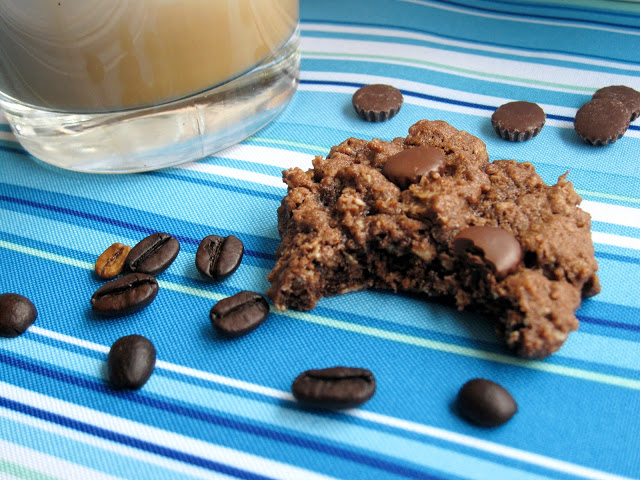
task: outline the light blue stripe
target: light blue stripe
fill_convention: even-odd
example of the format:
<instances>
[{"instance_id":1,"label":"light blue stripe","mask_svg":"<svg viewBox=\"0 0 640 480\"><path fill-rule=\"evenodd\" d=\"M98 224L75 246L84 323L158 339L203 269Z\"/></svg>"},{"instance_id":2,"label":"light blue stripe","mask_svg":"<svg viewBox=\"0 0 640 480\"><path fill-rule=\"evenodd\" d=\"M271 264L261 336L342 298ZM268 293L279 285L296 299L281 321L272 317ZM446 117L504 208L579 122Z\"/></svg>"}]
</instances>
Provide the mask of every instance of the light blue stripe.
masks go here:
<instances>
[{"instance_id":1,"label":"light blue stripe","mask_svg":"<svg viewBox=\"0 0 640 480\"><path fill-rule=\"evenodd\" d=\"M0 415L0 429L4 440L96 470L112 475L124 478L156 480L165 478L186 479L198 478L164 468L133 458L100 448L35 427L11 420ZM1 411L10 411L1 407ZM13 459L17 461L22 461L25 459ZM63 472L54 472L58 474Z\"/></svg>"},{"instance_id":2,"label":"light blue stripe","mask_svg":"<svg viewBox=\"0 0 640 480\"><path fill-rule=\"evenodd\" d=\"M494 478L518 478L534 480L546 478L509 467L420 442L354 425L345 428L344 422L282 407L272 401L265 403L222 392L204 388L158 375L153 375L144 386L144 392L196 406L203 410L214 410L229 416L240 417L250 421L287 429L310 436L345 444L426 467L471 479L483 479L488 473ZM101 378L104 362L47 345L30 341L23 337L2 349L71 371L94 378Z\"/></svg>"}]
</instances>

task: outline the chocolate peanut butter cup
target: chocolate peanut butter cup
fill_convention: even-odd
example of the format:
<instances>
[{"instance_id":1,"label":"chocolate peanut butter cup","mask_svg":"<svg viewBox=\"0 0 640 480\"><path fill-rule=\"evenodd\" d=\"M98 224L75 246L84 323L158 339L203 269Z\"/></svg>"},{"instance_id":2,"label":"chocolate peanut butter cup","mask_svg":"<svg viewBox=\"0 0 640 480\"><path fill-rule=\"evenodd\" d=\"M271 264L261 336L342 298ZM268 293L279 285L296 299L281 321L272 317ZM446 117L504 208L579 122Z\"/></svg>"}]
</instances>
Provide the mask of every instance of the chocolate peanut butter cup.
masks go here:
<instances>
[{"instance_id":1,"label":"chocolate peanut butter cup","mask_svg":"<svg viewBox=\"0 0 640 480\"><path fill-rule=\"evenodd\" d=\"M370 122L378 122L388 120L395 116L399 112L403 102L403 96L399 89L389 85L379 84L371 84L359 88L354 94L352 98L353 105L358 115L363 119Z\"/></svg>"},{"instance_id":2,"label":"chocolate peanut butter cup","mask_svg":"<svg viewBox=\"0 0 640 480\"><path fill-rule=\"evenodd\" d=\"M619 101L625 105L631 112L630 121L633 121L640 116L640 92L637 91L629 87L622 85L615 85L601 88L594 93L593 99L604 98L611 98Z\"/></svg>"},{"instance_id":3,"label":"chocolate peanut butter cup","mask_svg":"<svg viewBox=\"0 0 640 480\"><path fill-rule=\"evenodd\" d=\"M631 114L628 108L621 102L612 98L597 98L588 102L581 107L576 114L574 121L574 126L575 130L584 140L593 145L600 146L611 144L615 142L624 135L629 125L629 121Z\"/></svg>"},{"instance_id":4,"label":"chocolate peanut butter cup","mask_svg":"<svg viewBox=\"0 0 640 480\"><path fill-rule=\"evenodd\" d=\"M524 101L514 101L502 105L493 114L491 119L493 127L498 135L505 140L516 142L528 140L538 135L544 125L546 119L546 115L541 107L535 103Z\"/></svg>"}]
</instances>

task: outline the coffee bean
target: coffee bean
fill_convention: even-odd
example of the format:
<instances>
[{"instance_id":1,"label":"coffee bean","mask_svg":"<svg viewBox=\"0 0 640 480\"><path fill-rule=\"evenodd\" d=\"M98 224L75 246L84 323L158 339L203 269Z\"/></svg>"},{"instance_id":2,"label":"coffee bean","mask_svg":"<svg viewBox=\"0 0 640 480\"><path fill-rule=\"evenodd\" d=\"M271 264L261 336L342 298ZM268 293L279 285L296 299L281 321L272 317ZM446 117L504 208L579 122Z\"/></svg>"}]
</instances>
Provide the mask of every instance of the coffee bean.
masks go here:
<instances>
[{"instance_id":1,"label":"coffee bean","mask_svg":"<svg viewBox=\"0 0 640 480\"><path fill-rule=\"evenodd\" d=\"M128 255L131 250L131 247L120 243L114 243L99 256L95 264L95 272L100 278L107 279L112 279L122 273Z\"/></svg>"},{"instance_id":2,"label":"coffee bean","mask_svg":"<svg viewBox=\"0 0 640 480\"><path fill-rule=\"evenodd\" d=\"M91 301L93 310L103 315L118 316L129 314L142 309L150 304L154 299L158 292L158 284L156 280L152 275L137 273L132 273L107 283L100 287L92 296Z\"/></svg>"},{"instance_id":3,"label":"coffee bean","mask_svg":"<svg viewBox=\"0 0 640 480\"><path fill-rule=\"evenodd\" d=\"M409 188L408 186L419 182L421 178L430 172L439 169L444 166L445 159L444 152L438 148L420 145L422 146L410 148L402 151L392 156L387 160L382 169L383 175L403 189Z\"/></svg>"},{"instance_id":4,"label":"coffee bean","mask_svg":"<svg viewBox=\"0 0 640 480\"><path fill-rule=\"evenodd\" d=\"M37 311L33 303L27 298L21 295L13 293L5 293L0 295L0 337L17 337L26 331L34 322L37 316Z\"/></svg>"},{"instance_id":5,"label":"coffee bean","mask_svg":"<svg viewBox=\"0 0 640 480\"><path fill-rule=\"evenodd\" d=\"M126 259L125 266L130 272L137 272L157 275L167 269L176 258L180 249L180 245L177 239L166 233L155 233L145 238L133 247Z\"/></svg>"},{"instance_id":6,"label":"coffee bean","mask_svg":"<svg viewBox=\"0 0 640 480\"><path fill-rule=\"evenodd\" d=\"M228 277L237 269L241 262L244 252L244 246L241 240L234 236L222 237L215 235L210 235L203 239L198 248L196 254L195 263L198 270L206 276L217 280L221 280Z\"/></svg>"},{"instance_id":7,"label":"coffee bean","mask_svg":"<svg viewBox=\"0 0 640 480\"><path fill-rule=\"evenodd\" d=\"M315 407L334 409L352 408L362 405L374 395L376 388L376 383L373 373L367 369L338 366L319 370L308 370L300 374L294 381L292 385L292 392L295 398L302 403Z\"/></svg>"},{"instance_id":8,"label":"coffee bean","mask_svg":"<svg viewBox=\"0 0 640 480\"><path fill-rule=\"evenodd\" d=\"M265 320L269 313L269 305L262 295L249 291L242 291L234 295L219 301L210 311L210 319L214 327L218 333L230 337L238 337L246 334L254 330Z\"/></svg>"},{"instance_id":9,"label":"coffee bean","mask_svg":"<svg viewBox=\"0 0 640 480\"><path fill-rule=\"evenodd\" d=\"M109 382L113 388L120 389L138 389L142 387L150 377L154 369L156 360L156 351L154 346L148 338L138 335L129 335L120 338L114 342L109 352L107 360Z\"/></svg>"},{"instance_id":10,"label":"coffee bean","mask_svg":"<svg viewBox=\"0 0 640 480\"><path fill-rule=\"evenodd\" d=\"M503 424L510 420L517 411L517 406L516 402L509 392L500 385L489 380L477 378L466 382L459 391L456 402L459 413L469 421L479 426L488 427L495 427Z\"/></svg>"},{"instance_id":11,"label":"coffee bean","mask_svg":"<svg viewBox=\"0 0 640 480\"><path fill-rule=\"evenodd\" d=\"M502 278L517 268L522 259L522 249L518 241L513 234L499 227L481 226L474 226L462 230L453 238L453 247L456 254L462 256L479 254L492 268L495 272L498 278Z\"/></svg>"}]
</instances>

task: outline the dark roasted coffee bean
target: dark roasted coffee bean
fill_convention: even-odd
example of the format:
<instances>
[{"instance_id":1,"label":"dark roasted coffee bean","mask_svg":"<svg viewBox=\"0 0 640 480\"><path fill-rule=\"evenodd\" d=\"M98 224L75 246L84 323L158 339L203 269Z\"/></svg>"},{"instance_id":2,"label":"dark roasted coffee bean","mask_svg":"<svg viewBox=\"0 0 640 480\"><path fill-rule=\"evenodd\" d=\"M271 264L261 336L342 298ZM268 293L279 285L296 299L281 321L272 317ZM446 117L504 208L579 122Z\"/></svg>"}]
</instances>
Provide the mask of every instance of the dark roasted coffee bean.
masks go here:
<instances>
[{"instance_id":1,"label":"dark roasted coffee bean","mask_svg":"<svg viewBox=\"0 0 640 480\"><path fill-rule=\"evenodd\" d=\"M420 145L422 146L410 148L402 151L392 156L387 160L382 169L382 174L401 188L405 189L412 184L418 183L422 177L432 171L440 169L444 166L445 159L444 152L438 148Z\"/></svg>"},{"instance_id":2,"label":"dark roasted coffee bean","mask_svg":"<svg viewBox=\"0 0 640 480\"><path fill-rule=\"evenodd\" d=\"M132 273L107 283L100 287L92 296L91 301L93 310L103 315L118 316L129 314L142 309L150 304L156 296L159 288L156 280L152 275L139 273Z\"/></svg>"},{"instance_id":3,"label":"dark roasted coffee bean","mask_svg":"<svg viewBox=\"0 0 640 480\"><path fill-rule=\"evenodd\" d=\"M37 316L37 311L33 303L27 298L21 295L13 293L5 293L0 295L0 337L17 337L26 331L34 322Z\"/></svg>"},{"instance_id":4,"label":"dark roasted coffee bean","mask_svg":"<svg viewBox=\"0 0 640 480\"><path fill-rule=\"evenodd\" d=\"M480 254L488 264L492 267L495 272L497 277L502 278L517 268L522 259L522 249L518 241L513 234L499 227L483 226L474 226L462 230L454 237L453 242L454 252L458 255L463 256L468 253L475 254Z\"/></svg>"},{"instance_id":5,"label":"dark roasted coffee bean","mask_svg":"<svg viewBox=\"0 0 640 480\"><path fill-rule=\"evenodd\" d=\"M100 278L107 279L111 279L116 277L123 271L126 259L131 249L129 246L119 243L114 243L100 255L95 264L95 272Z\"/></svg>"},{"instance_id":6,"label":"dark roasted coffee bean","mask_svg":"<svg viewBox=\"0 0 640 480\"><path fill-rule=\"evenodd\" d=\"M244 246L241 240L234 236L222 237L215 235L210 235L203 239L198 248L196 255L195 263L198 270L207 277L218 280L221 280L231 275L237 269L241 262L244 252Z\"/></svg>"},{"instance_id":7,"label":"dark roasted coffee bean","mask_svg":"<svg viewBox=\"0 0 640 480\"><path fill-rule=\"evenodd\" d=\"M131 249L125 263L126 268L132 272L147 273L153 275L157 275L165 270L170 266L177 256L180 249L180 245L177 239L166 233L155 233L143 239Z\"/></svg>"},{"instance_id":8,"label":"dark roasted coffee bean","mask_svg":"<svg viewBox=\"0 0 640 480\"><path fill-rule=\"evenodd\" d=\"M319 370L308 370L300 374L294 381L292 385L292 392L295 398L302 403L315 407L334 409L352 408L362 405L374 395L376 388L376 383L373 373L367 369L338 366Z\"/></svg>"},{"instance_id":9,"label":"dark roasted coffee bean","mask_svg":"<svg viewBox=\"0 0 640 480\"><path fill-rule=\"evenodd\" d=\"M120 389L138 389L142 387L150 377L154 369L156 360L156 351L154 346L148 338L138 335L129 335L120 338L114 342L109 352L107 360L109 382L113 388Z\"/></svg>"},{"instance_id":10,"label":"dark roasted coffee bean","mask_svg":"<svg viewBox=\"0 0 640 480\"><path fill-rule=\"evenodd\" d=\"M516 402L509 392L500 385L489 380L477 378L469 381L460 389L457 398L456 405L459 412L464 418L477 425L485 427L495 427L503 424L510 420L517 411L517 406Z\"/></svg>"},{"instance_id":11,"label":"dark roasted coffee bean","mask_svg":"<svg viewBox=\"0 0 640 480\"><path fill-rule=\"evenodd\" d=\"M210 311L210 319L214 327L220 334L231 337L238 337L246 334L254 330L265 320L269 313L269 305L262 295L249 291L242 291L234 295L219 301Z\"/></svg>"}]
</instances>

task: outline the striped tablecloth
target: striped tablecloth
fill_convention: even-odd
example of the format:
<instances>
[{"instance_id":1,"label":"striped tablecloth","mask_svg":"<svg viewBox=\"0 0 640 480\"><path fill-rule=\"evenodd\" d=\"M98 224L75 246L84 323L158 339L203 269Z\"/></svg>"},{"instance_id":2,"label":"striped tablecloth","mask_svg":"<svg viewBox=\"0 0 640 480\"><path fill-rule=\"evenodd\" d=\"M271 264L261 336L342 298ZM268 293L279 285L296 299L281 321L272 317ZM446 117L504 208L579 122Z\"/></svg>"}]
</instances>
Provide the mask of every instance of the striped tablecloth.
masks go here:
<instances>
[{"instance_id":1,"label":"striped tablecloth","mask_svg":"<svg viewBox=\"0 0 640 480\"><path fill-rule=\"evenodd\" d=\"M6 123L0 125L0 291L21 293L32 300L40 311L37 321L22 337L0 340L0 477L13 479L200 478L377 479L418 478L521 479L558 478L618 479L640 477L640 121L635 121L622 139L610 147L594 148L582 142L573 130L574 113L601 86L623 84L640 90L640 7L636 3L592 0L302 0L302 68L300 88L289 107L275 122L238 146L194 163L153 173L113 176L79 174L50 167L28 157L14 140ZM506 158L532 162L545 181L553 183L567 171L593 221L593 235L603 290L578 310L581 325L560 351L544 361L522 361L505 352L485 320L409 296L382 292L361 292L325 299L310 313L273 313L252 335L224 342L214 334L207 314L216 301L243 289L265 292L278 241L276 210L285 192L280 170L293 166L310 166L310 160L348 137L392 139L420 119L442 119L485 140L491 160ZM156 230L172 233L183 246L174 264L159 277L160 294L144 311L119 319L102 320L91 314L89 299L100 283L91 272L97 256L114 241L131 245ZM379 385L375 396L363 407L334 414L298 409L289 391L292 380L303 370L335 365L362 366L374 371ZM519 411L508 424L491 430L475 427L458 418L452 405L459 387L471 377L486 377L504 385L518 401ZM157 368L148 383L137 392L113 392L104 381L106 353L117 337L133 333L148 336L158 349ZM247 250L239 271L222 283L203 283L193 263L199 240L212 233L241 237ZM503 142L492 130L489 118L496 107L512 99L538 102L548 115L541 135L524 143ZM366 83L389 83L403 90L406 104L393 120L378 124L362 122L351 109L351 94Z\"/></svg>"}]
</instances>

